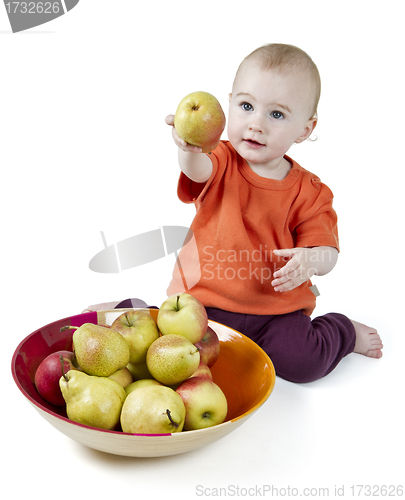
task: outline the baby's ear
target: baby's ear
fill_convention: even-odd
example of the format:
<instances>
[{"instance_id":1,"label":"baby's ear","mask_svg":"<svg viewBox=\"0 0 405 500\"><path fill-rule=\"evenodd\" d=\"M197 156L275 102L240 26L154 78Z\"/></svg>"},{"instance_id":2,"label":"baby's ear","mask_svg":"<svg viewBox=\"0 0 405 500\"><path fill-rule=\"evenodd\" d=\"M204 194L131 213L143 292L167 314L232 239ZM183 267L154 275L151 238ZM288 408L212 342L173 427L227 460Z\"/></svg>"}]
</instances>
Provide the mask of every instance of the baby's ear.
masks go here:
<instances>
[{"instance_id":1,"label":"baby's ear","mask_svg":"<svg viewBox=\"0 0 405 500\"><path fill-rule=\"evenodd\" d=\"M229 96L229 102L231 102L232 97L232 93L229 93L229 94L228 98Z\"/></svg>"},{"instance_id":2,"label":"baby's ear","mask_svg":"<svg viewBox=\"0 0 405 500\"><path fill-rule=\"evenodd\" d=\"M300 143L304 141L309 138L316 126L317 122L317 118L316 116L308 120L308 121L305 127L300 135L296 140L295 143Z\"/></svg>"}]
</instances>

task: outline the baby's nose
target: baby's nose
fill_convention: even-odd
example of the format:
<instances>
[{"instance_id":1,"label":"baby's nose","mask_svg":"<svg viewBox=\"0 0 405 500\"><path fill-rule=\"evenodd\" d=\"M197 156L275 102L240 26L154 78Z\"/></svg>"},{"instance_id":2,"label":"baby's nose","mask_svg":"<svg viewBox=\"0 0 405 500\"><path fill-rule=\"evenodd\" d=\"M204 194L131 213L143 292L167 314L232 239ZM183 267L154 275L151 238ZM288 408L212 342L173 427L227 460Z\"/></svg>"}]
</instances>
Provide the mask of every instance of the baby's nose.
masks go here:
<instances>
[{"instance_id":1,"label":"baby's nose","mask_svg":"<svg viewBox=\"0 0 405 500\"><path fill-rule=\"evenodd\" d=\"M256 133L262 133L263 131L263 129L261 125L257 122L256 122L249 125L249 130Z\"/></svg>"}]
</instances>

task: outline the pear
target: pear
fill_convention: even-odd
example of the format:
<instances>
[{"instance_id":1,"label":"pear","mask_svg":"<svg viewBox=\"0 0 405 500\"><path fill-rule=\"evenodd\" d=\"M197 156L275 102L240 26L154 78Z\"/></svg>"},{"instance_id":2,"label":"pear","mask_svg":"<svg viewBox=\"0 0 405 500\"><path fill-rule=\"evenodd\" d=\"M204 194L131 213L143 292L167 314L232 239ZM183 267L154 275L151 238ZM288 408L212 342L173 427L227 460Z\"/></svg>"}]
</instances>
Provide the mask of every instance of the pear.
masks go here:
<instances>
[{"instance_id":1,"label":"pear","mask_svg":"<svg viewBox=\"0 0 405 500\"><path fill-rule=\"evenodd\" d=\"M122 408L120 421L123 432L141 434L160 434L181 432L183 428L185 419L185 406L180 396L171 388L165 386L155 385L138 388L129 394L126 399Z\"/></svg>"},{"instance_id":2,"label":"pear","mask_svg":"<svg viewBox=\"0 0 405 500\"><path fill-rule=\"evenodd\" d=\"M169 386L173 386L183 381L191 376L196 370L200 362L200 357L199 350L184 336L175 334L171 334L160 337L152 343L148 350L146 359L147 367L153 378L165 385Z\"/></svg>"},{"instance_id":3,"label":"pear","mask_svg":"<svg viewBox=\"0 0 405 500\"><path fill-rule=\"evenodd\" d=\"M126 397L125 389L118 383L113 380L106 377L100 377L88 375L86 373L75 370L71 370L62 376L59 382L62 395L66 402L66 409L68 418L73 421L82 424L106 430L113 430L119 422L122 407Z\"/></svg>"},{"instance_id":4,"label":"pear","mask_svg":"<svg viewBox=\"0 0 405 500\"><path fill-rule=\"evenodd\" d=\"M129 361L130 353L128 344L120 333L110 328L90 323L85 323L74 332L73 337L73 346L75 355L79 365L84 372L89 375L108 377L118 370L125 368ZM71 329L77 327L67 327Z\"/></svg>"}]
</instances>

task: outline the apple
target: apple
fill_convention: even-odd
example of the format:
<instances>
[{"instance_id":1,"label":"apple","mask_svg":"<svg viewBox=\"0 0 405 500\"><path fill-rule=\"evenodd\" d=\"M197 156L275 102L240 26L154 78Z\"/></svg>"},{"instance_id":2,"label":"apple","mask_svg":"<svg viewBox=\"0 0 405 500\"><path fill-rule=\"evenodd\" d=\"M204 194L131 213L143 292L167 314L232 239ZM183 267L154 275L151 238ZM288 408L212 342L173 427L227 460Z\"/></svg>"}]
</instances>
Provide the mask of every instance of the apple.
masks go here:
<instances>
[{"instance_id":1,"label":"apple","mask_svg":"<svg viewBox=\"0 0 405 500\"><path fill-rule=\"evenodd\" d=\"M130 384L126 387L125 386L125 391L127 396L133 391L142 387L146 387L154 385L158 385L162 386L163 384L154 379L141 379L136 381L135 381Z\"/></svg>"},{"instance_id":2,"label":"apple","mask_svg":"<svg viewBox=\"0 0 405 500\"><path fill-rule=\"evenodd\" d=\"M37 390L41 397L50 403L57 406L64 406L65 402L60 389L59 381L62 376L62 374L72 370L77 370L77 367L74 365L75 359L74 353L70 351L62 350L50 354L40 363L35 373L34 382ZM63 373L62 372L62 361L63 363Z\"/></svg>"},{"instance_id":3,"label":"apple","mask_svg":"<svg viewBox=\"0 0 405 500\"><path fill-rule=\"evenodd\" d=\"M207 365L208 367L212 367L216 361L219 355L220 351L220 342L218 336L214 330L208 325L206 332L202 338L199 342L195 343L196 347L199 349L201 361Z\"/></svg>"},{"instance_id":4,"label":"apple","mask_svg":"<svg viewBox=\"0 0 405 500\"><path fill-rule=\"evenodd\" d=\"M208 319L206 309L200 301L191 295L186 293L178 293L170 296L164 301L159 310L157 318L157 324L162 335L166 335L175 334L184 336L194 344L200 341L206 332L208 325Z\"/></svg>"},{"instance_id":5,"label":"apple","mask_svg":"<svg viewBox=\"0 0 405 500\"><path fill-rule=\"evenodd\" d=\"M130 384L134 381L132 375L126 366L125 368L119 370L115 372L108 377L109 378L115 381L121 385L124 389Z\"/></svg>"},{"instance_id":6,"label":"apple","mask_svg":"<svg viewBox=\"0 0 405 500\"><path fill-rule=\"evenodd\" d=\"M148 369L153 378L165 385L170 386L177 384L188 378L194 373L198 366L200 361L199 351L188 339L183 336L174 334L160 337L154 341L148 350L146 361Z\"/></svg>"},{"instance_id":7,"label":"apple","mask_svg":"<svg viewBox=\"0 0 405 500\"><path fill-rule=\"evenodd\" d=\"M220 424L225 420L228 408L227 401L225 395L219 386L209 379L200 377L193 377L184 381L177 387L176 391L181 397L186 409L186 414L184 426L184 430L195 430L209 427Z\"/></svg>"},{"instance_id":8,"label":"apple","mask_svg":"<svg viewBox=\"0 0 405 500\"><path fill-rule=\"evenodd\" d=\"M159 336L158 328L156 322L150 314L148 310L130 310L122 314L112 323L111 328L112 329L119 332L128 343L130 350L130 363L138 363L145 362L146 358L146 353L149 347Z\"/></svg>"},{"instance_id":9,"label":"apple","mask_svg":"<svg viewBox=\"0 0 405 500\"><path fill-rule=\"evenodd\" d=\"M202 148L202 153L209 153L218 146L226 122L225 115L219 102L212 94L202 91L198 91L190 94L183 98L179 104L174 119L174 125L177 133L183 140L192 145Z\"/></svg>"},{"instance_id":10,"label":"apple","mask_svg":"<svg viewBox=\"0 0 405 500\"><path fill-rule=\"evenodd\" d=\"M146 361L142 363L128 363L127 368L130 372L132 376L134 381L141 379L153 379L153 377L150 373L147 367Z\"/></svg>"},{"instance_id":11,"label":"apple","mask_svg":"<svg viewBox=\"0 0 405 500\"><path fill-rule=\"evenodd\" d=\"M210 368L203 362L201 360L196 370L191 376L190 378L194 377L198 377L207 378L213 381L213 377Z\"/></svg>"}]
</instances>

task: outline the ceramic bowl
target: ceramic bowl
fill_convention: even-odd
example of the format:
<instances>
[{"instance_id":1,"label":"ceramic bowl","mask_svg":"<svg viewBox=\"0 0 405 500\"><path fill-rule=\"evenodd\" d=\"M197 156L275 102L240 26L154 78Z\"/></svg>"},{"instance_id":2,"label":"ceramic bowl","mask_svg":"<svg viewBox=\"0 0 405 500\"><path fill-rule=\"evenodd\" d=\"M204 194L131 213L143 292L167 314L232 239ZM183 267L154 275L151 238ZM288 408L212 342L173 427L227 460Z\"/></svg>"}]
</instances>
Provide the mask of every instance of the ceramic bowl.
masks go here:
<instances>
[{"instance_id":1,"label":"ceramic bowl","mask_svg":"<svg viewBox=\"0 0 405 500\"><path fill-rule=\"evenodd\" d=\"M119 310L87 313L62 319L37 330L24 339L16 349L12 359L12 374L16 384L22 393L44 419L68 437L84 445L97 450L117 455L135 457L153 457L173 455L190 451L209 444L227 435L244 423L269 398L275 383L275 371L271 361L264 351L248 338L235 330L210 320L210 325L216 332L220 340L220 355L211 369L214 381L219 385L227 397L228 405L228 413L224 423L205 429L169 434L149 435L137 435L114 431L106 431L75 423L67 418L65 408L54 406L41 398L33 382L36 369L42 360L52 352L72 349L72 329L59 331L65 325L80 326L85 323L110 325L124 310ZM151 313L156 319L157 310L151 309Z\"/></svg>"}]
</instances>

